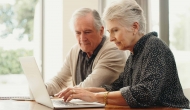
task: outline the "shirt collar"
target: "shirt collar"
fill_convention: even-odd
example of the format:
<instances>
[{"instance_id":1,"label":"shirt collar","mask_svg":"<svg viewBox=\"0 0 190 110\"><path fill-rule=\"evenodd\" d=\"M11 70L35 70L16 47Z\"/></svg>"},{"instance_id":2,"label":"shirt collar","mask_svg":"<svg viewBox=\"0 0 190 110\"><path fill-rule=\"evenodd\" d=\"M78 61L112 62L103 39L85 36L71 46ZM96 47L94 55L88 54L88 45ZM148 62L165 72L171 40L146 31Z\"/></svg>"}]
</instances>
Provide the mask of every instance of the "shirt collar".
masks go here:
<instances>
[{"instance_id":1,"label":"shirt collar","mask_svg":"<svg viewBox=\"0 0 190 110\"><path fill-rule=\"evenodd\" d=\"M133 49L133 53L134 55L138 53L139 51L143 50L144 46L146 42L150 37L155 36L157 37L158 36L157 32L151 32L147 34L140 38L139 40L135 45Z\"/></svg>"}]
</instances>

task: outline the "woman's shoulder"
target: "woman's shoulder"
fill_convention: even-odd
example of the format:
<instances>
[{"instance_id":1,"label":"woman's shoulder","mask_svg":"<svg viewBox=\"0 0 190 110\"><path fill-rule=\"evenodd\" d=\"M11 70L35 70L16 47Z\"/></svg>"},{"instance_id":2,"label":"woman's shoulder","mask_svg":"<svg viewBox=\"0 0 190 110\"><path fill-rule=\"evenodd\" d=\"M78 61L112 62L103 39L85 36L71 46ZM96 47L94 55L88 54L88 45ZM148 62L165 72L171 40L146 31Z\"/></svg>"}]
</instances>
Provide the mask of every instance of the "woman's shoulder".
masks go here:
<instances>
[{"instance_id":1,"label":"woman's shoulder","mask_svg":"<svg viewBox=\"0 0 190 110\"><path fill-rule=\"evenodd\" d=\"M167 44L159 38L157 37L153 37L155 36L151 37L147 40L147 41L145 45L145 49L143 50L147 53L152 54L157 54L158 57L158 54L161 55L173 57L173 54L171 50Z\"/></svg>"},{"instance_id":2,"label":"woman's shoulder","mask_svg":"<svg viewBox=\"0 0 190 110\"><path fill-rule=\"evenodd\" d=\"M155 36L151 36L147 41L146 43L147 47L154 48L158 48L169 49L169 47L164 41L159 38Z\"/></svg>"}]
</instances>

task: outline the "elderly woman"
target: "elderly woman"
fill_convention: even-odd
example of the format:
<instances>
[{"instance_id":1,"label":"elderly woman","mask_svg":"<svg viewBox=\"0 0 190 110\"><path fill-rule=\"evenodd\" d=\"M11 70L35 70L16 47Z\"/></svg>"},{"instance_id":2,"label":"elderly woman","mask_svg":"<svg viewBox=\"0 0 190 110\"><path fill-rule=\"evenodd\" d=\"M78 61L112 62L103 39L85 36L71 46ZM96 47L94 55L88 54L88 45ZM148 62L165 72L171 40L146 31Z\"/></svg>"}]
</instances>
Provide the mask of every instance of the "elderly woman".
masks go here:
<instances>
[{"instance_id":1,"label":"elderly woman","mask_svg":"<svg viewBox=\"0 0 190 110\"><path fill-rule=\"evenodd\" d=\"M114 42L120 50L130 50L131 54L128 59L125 66L123 73L121 73L118 79L109 86L105 86L101 88L91 87L93 88L80 88L76 87L72 88L67 88L64 92L56 94L59 97L64 98L65 101L69 101L76 98L92 102L98 102L107 104L118 105L127 105L133 108L144 107L150 107L154 106L165 107L189 108L189 103L188 99L184 96L181 85L179 79L175 61L174 57L171 51L167 45L161 40L157 36L157 32L152 32L145 35L145 19L141 7L133 0L118 0L108 6L107 6L103 14L103 18L106 24L107 30L110 34L110 41Z\"/></svg>"}]
</instances>

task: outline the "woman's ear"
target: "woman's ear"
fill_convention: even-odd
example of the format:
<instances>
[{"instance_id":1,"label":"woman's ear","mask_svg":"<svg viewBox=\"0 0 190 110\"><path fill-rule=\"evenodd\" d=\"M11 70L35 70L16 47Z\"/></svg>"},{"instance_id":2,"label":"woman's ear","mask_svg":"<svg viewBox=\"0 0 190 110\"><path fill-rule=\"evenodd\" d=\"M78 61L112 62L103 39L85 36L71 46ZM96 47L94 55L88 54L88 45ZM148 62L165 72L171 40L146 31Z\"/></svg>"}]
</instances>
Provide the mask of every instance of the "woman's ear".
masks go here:
<instances>
[{"instance_id":1,"label":"woman's ear","mask_svg":"<svg viewBox=\"0 0 190 110\"><path fill-rule=\"evenodd\" d=\"M137 34L137 33L139 29L139 23L138 22L134 22L132 28L133 26L133 33L134 35Z\"/></svg>"}]
</instances>

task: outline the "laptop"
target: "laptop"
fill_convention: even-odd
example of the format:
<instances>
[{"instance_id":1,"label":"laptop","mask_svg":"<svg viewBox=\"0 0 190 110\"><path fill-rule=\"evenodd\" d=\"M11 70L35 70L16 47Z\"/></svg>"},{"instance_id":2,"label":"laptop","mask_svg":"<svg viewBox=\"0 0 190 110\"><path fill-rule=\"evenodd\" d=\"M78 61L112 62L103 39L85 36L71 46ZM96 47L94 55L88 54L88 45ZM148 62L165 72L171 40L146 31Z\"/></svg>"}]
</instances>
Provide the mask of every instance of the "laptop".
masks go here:
<instances>
[{"instance_id":1,"label":"laptop","mask_svg":"<svg viewBox=\"0 0 190 110\"><path fill-rule=\"evenodd\" d=\"M34 98L37 103L44 105L51 108L83 108L100 107L105 107L105 105L100 103L94 102L86 102L79 99L74 99L69 102L64 102L63 99L56 99L50 98L50 97L47 90L43 80L42 77L41 72L39 70L38 66L34 57L32 56L28 56L26 57L20 57L19 60L24 73L26 77L31 91Z\"/></svg>"}]
</instances>

